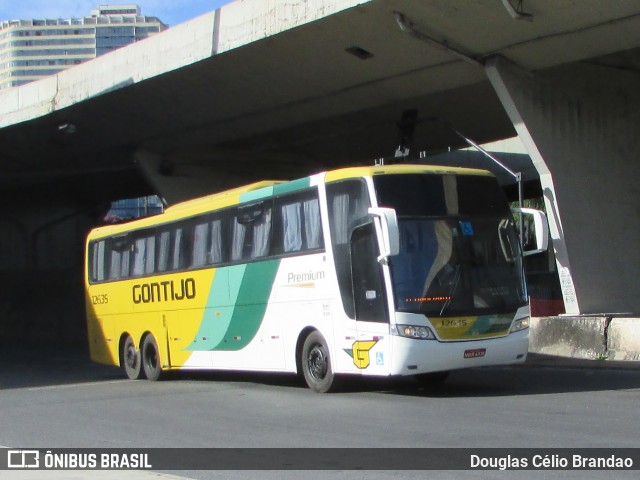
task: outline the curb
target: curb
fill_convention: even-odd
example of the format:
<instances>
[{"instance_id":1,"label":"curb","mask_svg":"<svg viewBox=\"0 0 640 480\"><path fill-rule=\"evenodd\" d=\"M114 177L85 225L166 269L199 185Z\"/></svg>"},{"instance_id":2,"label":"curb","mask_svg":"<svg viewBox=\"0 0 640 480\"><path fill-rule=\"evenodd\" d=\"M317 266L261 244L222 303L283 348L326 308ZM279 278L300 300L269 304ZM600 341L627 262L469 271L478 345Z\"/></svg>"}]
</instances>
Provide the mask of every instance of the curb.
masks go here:
<instances>
[{"instance_id":1,"label":"curb","mask_svg":"<svg viewBox=\"0 0 640 480\"><path fill-rule=\"evenodd\" d=\"M578 358L529 352L526 360L524 364L524 368L556 368L579 369L612 370L636 370L640 371L640 361L618 360L602 360Z\"/></svg>"}]
</instances>

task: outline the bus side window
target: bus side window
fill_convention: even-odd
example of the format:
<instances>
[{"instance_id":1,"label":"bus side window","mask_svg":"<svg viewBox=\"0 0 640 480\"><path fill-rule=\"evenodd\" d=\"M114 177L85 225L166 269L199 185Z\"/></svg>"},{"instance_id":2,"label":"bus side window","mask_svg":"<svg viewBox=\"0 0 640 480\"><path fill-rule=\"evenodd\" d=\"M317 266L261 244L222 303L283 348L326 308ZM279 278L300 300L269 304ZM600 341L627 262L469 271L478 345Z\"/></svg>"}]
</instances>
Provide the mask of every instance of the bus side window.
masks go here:
<instances>
[{"instance_id":1,"label":"bus side window","mask_svg":"<svg viewBox=\"0 0 640 480\"><path fill-rule=\"evenodd\" d=\"M120 237L113 237L109 239L107 248L110 252L109 272L108 279L111 280L124 279L129 277L131 272L130 263L132 245L128 236L124 236Z\"/></svg>"},{"instance_id":2,"label":"bus side window","mask_svg":"<svg viewBox=\"0 0 640 480\"><path fill-rule=\"evenodd\" d=\"M193 243L193 236L194 224L189 225L185 222L180 222L161 231L158 236L157 258L155 267L157 272L170 272L184 269L189 267L192 259Z\"/></svg>"},{"instance_id":3,"label":"bus side window","mask_svg":"<svg viewBox=\"0 0 640 480\"><path fill-rule=\"evenodd\" d=\"M184 263L183 254L183 243L184 241L183 228L179 227L175 229L175 234L173 239L172 252L172 259L171 270L174 271L181 269Z\"/></svg>"},{"instance_id":4,"label":"bus side window","mask_svg":"<svg viewBox=\"0 0 640 480\"><path fill-rule=\"evenodd\" d=\"M281 244L279 250L283 253L297 252L301 250L303 242L302 225L302 205L300 201L281 205L279 212L281 216L282 234Z\"/></svg>"},{"instance_id":5,"label":"bus side window","mask_svg":"<svg viewBox=\"0 0 640 480\"><path fill-rule=\"evenodd\" d=\"M146 231L146 236L137 238L134 243L133 256L134 256L133 263L132 276L136 277L155 273L155 236Z\"/></svg>"},{"instance_id":6,"label":"bus side window","mask_svg":"<svg viewBox=\"0 0 640 480\"><path fill-rule=\"evenodd\" d=\"M322 224L320 220L320 204L318 200L318 191L316 189L279 198L276 204L276 216L275 225L277 230L274 234L275 241L274 250L275 255L299 252L310 250L316 250L324 246L322 236Z\"/></svg>"},{"instance_id":7,"label":"bus side window","mask_svg":"<svg viewBox=\"0 0 640 480\"><path fill-rule=\"evenodd\" d=\"M217 264L222 263L226 260L224 254L225 250L223 246L223 222L221 218L213 218L209 224L209 235L210 241L208 245L207 258L207 264Z\"/></svg>"},{"instance_id":8,"label":"bus side window","mask_svg":"<svg viewBox=\"0 0 640 480\"><path fill-rule=\"evenodd\" d=\"M253 223L252 233L253 237L250 255L250 258L259 258L271 255L270 254L272 218L272 209L271 205L267 205L264 209L262 217Z\"/></svg>"},{"instance_id":9,"label":"bus side window","mask_svg":"<svg viewBox=\"0 0 640 480\"><path fill-rule=\"evenodd\" d=\"M157 271L160 272L166 272L169 267L170 245L171 236L171 232L167 230L160 232L158 238L158 242Z\"/></svg>"},{"instance_id":10,"label":"bus side window","mask_svg":"<svg viewBox=\"0 0 640 480\"><path fill-rule=\"evenodd\" d=\"M106 240L100 240L100 241L91 243L91 261L90 278L92 282L100 282L106 280L107 276L106 265L105 266L106 248L105 249Z\"/></svg>"},{"instance_id":11,"label":"bus side window","mask_svg":"<svg viewBox=\"0 0 640 480\"><path fill-rule=\"evenodd\" d=\"M196 267L219 264L225 262L224 248L222 243L223 239L223 214L219 213L196 219L194 232L192 257L191 266Z\"/></svg>"},{"instance_id":12,"label":"bus side window","mask_svg":"<svg viewBox=\"0 0 640 480\"><path fill-rule=\"evenodd\" d=\"M285 254L319 249L323 247L322 231L318 195L316 189L299 194L289 195L278 199L276 206L276 218L275 223L277 230L274 234L275 241L274 254Z\"/></svg>"},{"instance_id":13,"label":"bus side window","mask_svg":"<svg viewBox=\"0 0 640 480\"><path fill-rule=\"evenodd\" d=\"M272 208L271 202L266 201L255 204L239 207L231 217L231 227L230 231L231 241L231 260L235 261L255 259L269 256L271 252Z\"/></svg>"},{"instance_id":14,"label":"bus side window","mask_svg":"<svg viewBox=\"0 0 640 480\"><path fill-rule=\"evenodd\" d=\"M207 245L209 242L209 231L210 231L208 223L203 219L195 224L194 235L191 264L192 267L199 267L207 264Z\"/></svg>"},{"instance_id":15,"label":"bus side window","mask_svg":"<svg viewBox=\"0 0 640 480\"><path fill-rule=\"evenodd\" d=\"M237 261L241 260L243 256L243 252L245 245L245 239L247 227L244 224L240 223L237 215L232 216L230 236L231 254L231 261Z\"/></svg>"},{"instance_id":16,"label":"bus side window","mask_svg":"<svg viewBox=\"0 0 640 480\"><path fill-rule=\"evenodd\" d=\"M171 268L173 271L182 270L190 267L193 256L193 250L194 246L193 241L194 236L195 224L191 222L180 222L175 228L175 237L173 238L172 253L172 261Z\"/></svg>"},{"instance_id":17,"label":"bus side window","mask_svg":"<svg viewBox=\"0 0 640 480\"><path fill-rule=\"evenodd\" d=\"M317 197L303 202L304 222L304 238L308 249L316 249L324 247L323 243L322 228L320 212L319 201Z\"/></svg>"}]
</instances>

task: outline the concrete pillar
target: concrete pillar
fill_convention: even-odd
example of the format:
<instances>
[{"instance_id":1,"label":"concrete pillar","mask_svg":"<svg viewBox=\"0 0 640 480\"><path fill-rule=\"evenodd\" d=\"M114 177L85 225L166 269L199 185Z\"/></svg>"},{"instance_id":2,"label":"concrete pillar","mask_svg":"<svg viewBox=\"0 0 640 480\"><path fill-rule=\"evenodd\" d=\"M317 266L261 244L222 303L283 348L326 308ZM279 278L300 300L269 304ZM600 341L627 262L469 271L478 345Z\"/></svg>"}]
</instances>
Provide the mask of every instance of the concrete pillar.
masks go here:
<instances>
[{"instance_id":1,"label":"concrete pillar","mask_svg":"<svg viewBox=\"0 0 640 480\"><path fill-rule=\"evenodd\" d=\"M530 73L499 57L488 60L486 73L540 174L567 314L640 313L640 134L640 75L636 72L623 70L591 62L578 63L543 72Z\"/></svg>"}]
</instances>

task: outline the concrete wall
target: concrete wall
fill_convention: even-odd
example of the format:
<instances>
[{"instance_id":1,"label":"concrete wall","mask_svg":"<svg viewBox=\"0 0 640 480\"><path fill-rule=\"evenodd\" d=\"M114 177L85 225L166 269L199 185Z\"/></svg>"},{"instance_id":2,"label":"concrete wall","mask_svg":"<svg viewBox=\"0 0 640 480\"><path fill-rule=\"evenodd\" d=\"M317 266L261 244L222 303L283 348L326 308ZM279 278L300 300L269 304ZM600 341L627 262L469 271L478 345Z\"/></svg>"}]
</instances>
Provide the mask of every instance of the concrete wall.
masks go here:
<instances>
[{"instance_id":1,"label":"concrete wall","mask_svg":"<svg viewBox=\"0 0 640 480\"><path fill-rule=\"evenodd\" d=\"M493 59L488 69L489 76L511 118L541 177L567 313L640 313L640 283L637 277L640 264L640 137L640 75L633 72L584 63L571 65L551 71L532 74L500 59Z\"/></svg>"},{"instance_id":2,"label":"concrete wall","mask_svg":"<svg viewBox=\"0 0 640 480\"><path fill-rule=\"evenodd\" d=\"M532 319L529 352L558 356L597 360L613 360L640 361L640 318L628 317L588 316L570 317L554 317L536 318Z\"/></svg>"},{"instance_id":3,"label":"concrete wall","mask_svg":"<svg viewBox=\"0 0 640 480\"><path fill-rule=\"evenodd\" d=\"M3 202L4 208L0 209L0 297L0 339L7 341L17 341L25 344L56 342L82 344L86 342L83 277L84 239L93 222L93 217L88 211L68 206L52 205L33 197L22 197L15 194L9 202ZM34 208L34 203L39 204L39 208Z\"/></svg>"}]
</instances>

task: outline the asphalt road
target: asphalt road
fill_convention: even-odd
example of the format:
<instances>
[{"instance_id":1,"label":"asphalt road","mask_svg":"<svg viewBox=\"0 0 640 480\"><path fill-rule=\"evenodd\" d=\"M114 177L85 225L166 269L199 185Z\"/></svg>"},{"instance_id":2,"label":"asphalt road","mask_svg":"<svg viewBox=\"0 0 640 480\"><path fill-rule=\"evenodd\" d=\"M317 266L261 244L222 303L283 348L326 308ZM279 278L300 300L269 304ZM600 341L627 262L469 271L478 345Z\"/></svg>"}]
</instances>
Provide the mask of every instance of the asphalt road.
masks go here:
<instances>
[{"instance_id":1,"label":"asphalt road","mask_svg":"<svg viewBox=\"0 0 640 480\"><path fill-rule=\"evenodd\" d=\"M166 382L126 381L118 369L91 364L82 352L41 349L25 352L3 348L0 372L0 445L15 448L68 448L247 447L406 448L562 448L599 447L620 448L640 446L638 408L640 401L640 369L597 367L534 361L521 368L493 368L454 372L445 384L424 388L409 380L391 381L359 381L337 394L318 395L305 388L294 376L218 373L172 375ZM405 471L389 472L381 471L233 472L192 471L164 472L195 479L224 478L343 478L347 479L410 478L608 478L609 472L583 472ZM1 478L158 478L154 475L136 473L129 477L113 472L45 472L8 476L0 471ZM615 472L615 478L637 478L637 472Z\"/></svg>"}]
</instances>

